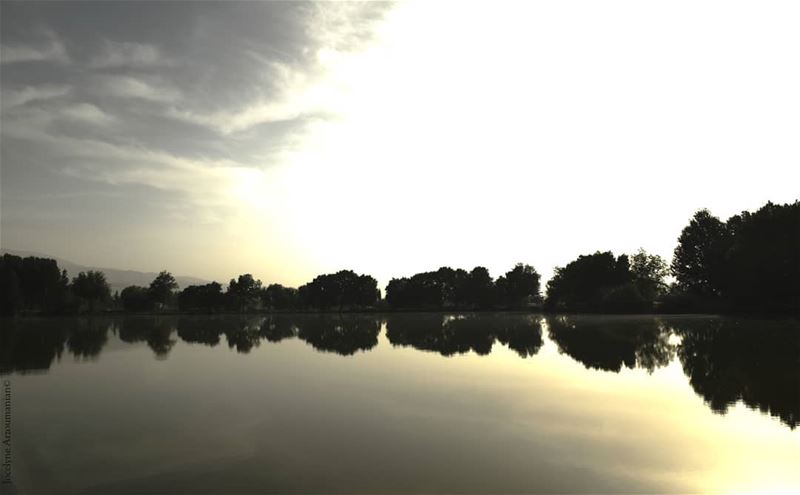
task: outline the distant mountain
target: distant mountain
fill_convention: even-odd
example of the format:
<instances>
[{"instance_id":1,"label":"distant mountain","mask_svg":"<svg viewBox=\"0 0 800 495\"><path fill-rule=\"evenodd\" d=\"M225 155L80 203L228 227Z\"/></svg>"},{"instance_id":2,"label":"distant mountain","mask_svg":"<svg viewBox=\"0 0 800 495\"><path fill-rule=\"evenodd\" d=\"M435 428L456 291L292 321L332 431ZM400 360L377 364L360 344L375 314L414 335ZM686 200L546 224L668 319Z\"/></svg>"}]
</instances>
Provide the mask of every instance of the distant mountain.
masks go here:
<instances>
[{"instance_id":1,"label":"distant mountain","mask_svg":"<svg viewBox=\"0 0 800 495\"><path fill-rule=\"evenodd\" d=\"M148 286L157 275L155 272L144 272L100 267L86 266L53 256L41 253L4 249L0 249L0 255L8 253L9 254L24 257L32 256L43 258L55 259L61 269L67 270L69 278L72 278L82 271L94 270L103 272L111 288L112 293L131 285ZM189 285L204 284L210 282L207 280L189 276L174 276L180 288L184 288Z\"/></svg>"}]
</instances>

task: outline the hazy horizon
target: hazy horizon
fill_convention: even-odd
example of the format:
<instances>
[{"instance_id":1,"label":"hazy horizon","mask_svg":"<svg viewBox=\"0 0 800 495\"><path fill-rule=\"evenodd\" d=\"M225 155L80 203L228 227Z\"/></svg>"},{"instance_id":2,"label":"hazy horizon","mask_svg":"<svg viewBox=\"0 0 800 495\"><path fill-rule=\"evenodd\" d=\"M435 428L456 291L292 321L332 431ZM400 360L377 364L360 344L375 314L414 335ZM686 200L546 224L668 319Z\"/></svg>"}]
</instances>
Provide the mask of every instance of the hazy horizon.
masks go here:
<instances>
[{"instance_id":1,"label":"hazy horizon","mask_svg":"<svg viewBox=\"0 0 800 495\"><path fill-rule=\"evenodd\" d=\"M679 233L696 209L707 208L722 219L771 201L782 203L798 200L800 114L799 5L789 2L754 4L717 2L634 3L499 3L488 9L469 3L130 2L2 3L0 244L7 249L36 251L86 265L155 272L161 270L224 282L241 273L296 287L321 273L350 269L375 276L383 288L390 278L438 268L486 266L495 278L520 262L531 264L548 280L554 267L596 250L630 254L641 247L670 260Z\"/></svg>"}]
</instances>

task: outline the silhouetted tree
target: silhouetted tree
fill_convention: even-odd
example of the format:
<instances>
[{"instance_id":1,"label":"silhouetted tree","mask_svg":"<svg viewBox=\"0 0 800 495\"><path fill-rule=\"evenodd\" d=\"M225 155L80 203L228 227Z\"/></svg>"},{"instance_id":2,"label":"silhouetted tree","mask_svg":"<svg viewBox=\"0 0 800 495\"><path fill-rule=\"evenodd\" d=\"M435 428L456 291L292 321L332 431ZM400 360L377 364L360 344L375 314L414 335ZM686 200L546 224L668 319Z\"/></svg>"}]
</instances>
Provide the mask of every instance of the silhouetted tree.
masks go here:
<instances>
[{"instance_id":1,"label":"silhouetted tree","mask_svg":"<svg viewBox=\"0 0 800 495\"><path fill-rule=\"evenodd\" d=\"M167 271L161 271L150 284L148 290L151 300L156 304L162 306L168 305L172 302L173 292L178 289L178 285L174 277Z\"/></svg>"},{"instance_id":2,"label":"silhouetted tree","mask_svg":"<svg viewBox=\"0 0 800 495\"><path fill-rule=\"evenodd\" d=\"M486 268L481 266L473 268L464 282L465 289L463 292L465 296L464 301L468 308L485 309L493 306L494 285L493 280Z\"/></svg>"},{"instance_id":3,"label":"silhouetted tree","mask_svg":"<svg viewBox=\"0 0 800 495\"><path fill-rule=\"evenodd\" d=\"M349 270L343 270L333 274L321 275L298 289L298 296L302 305L316 309L325 309L336 308L340 310L344 308L364 308L374 306L380 298L380 294L377 288L377 282L373 277L366 275L359 275Z\"/></svg>"},{"instance_id":4,"label":"silhouetted tree","mask_svg":"<svg viewBox=\"0 0 800 495\"><path fill-rule=\"evenodd\" d=\"M640 295L647 301L654 301L666 291L667 287L665 280L669 274L669 270L667 264L660 256L647 253L644 249L641 249L631 257L630 271L632 273L634 284Z\"/></svg>"},{"instance_id":5,"label":"silhouetted tree","mask_svg":"<svg viewBox=\"0 0 800 495\"><path fill-rule=\"evenodd\" d=\"M214 282L206 284L189 286L182 290L178 295L178 307L183 311L190 311L195 310L211 312L219 310L223 308L225 304L225 297L223 293L221 284Z\"/></svg>"},{"instance_id":6,"label":"silhouetted tree","mask_svg":"<svg viewBox=\"0 0 800 495\"><path fill-rule=\"evenodd\" d=\"M791 204L779 205L768 203L752 214L747 212L728 220L729 230L735 232L732 244L727 254L725 269L728 286L727 297L733 308L743 310L800 311L800 201Z\"/></svg>"},{"instance_id":7,"label":"silhouetted tree","mask_svg":"<svg viewBox=\"0 0 800 495\"><path fill-rule=\"evenodd\" d=\"M665 299L664 307L671 311L783 311L800 312L800 201L792 204L778 205L768 203L754 213L744 212L723 222L704 210L698 211L681 234L672 265L673 272L677 279L677 286Z\"/></svg>"},{"instance_id":8,"label":"silhouetted tree","mask_svg":"<svg viewBox=\"0 0 800 495\"><path fill-rule=\"evenodd\" d=\"M0 295L0 314L13 314L21 310L52 312L68 311L69 299L68 280L65 272L60 270L55 260L35 257L22 257L5 254L0 259L0 287L3 291Z\"/></svg>"},{"instance_id":9,"label":"silhouetted tree","mask_svg":"<svg viewBox=\"0 0 800 495\"><path fill-rule=\"evenodd\" d=\"M625 312L642 310L643 299L634 286L624 287L632 282L632 276L627 255L622 255L617 258L610 252L598 252L591 255L582 255L562 268L557 266L554 276L548 283L546 306L549 310L572 311L599 311L608 310Z\"/></svg>"},{"instance_id":10,"label":"silhouetted tree","mask_svg":"<svg viewBox=\"0 0 800 495\"><path fill-rule=\"evenodd\" d=\"M238 279L231 279L226 293L229 303L233 309L240 311L246 311L255 309L259 306L261 287L261 281L254 279L251 274L239 275Z\"/></svg>"},{"instance_id":11,"label":"silhouetted tree","mask_svg":"<svg viewBox=\"0 0 800 495\"><path fill-rule=\"evenodd\" d=\"M0 266L0 313L4 315L13 315L21 309L23 302L22 292L19 281L19 278L15 270L7 263L3 262Z\"/></svg>"},{"instance_id":12,"label":"silhouetted tree","mask_svg":"<svg viewBox=\"0 0 800 495\"><path fill-rule=\"evenodd\" d=\"M262 295L264 306L274 310L289 310L296 309L298 302L298 290L293 288L285 287L279 284L270 284L264 291Z\"/></svg>"},{"instance_id":13,"label":"silhouetted tree","mask_svg":"<svg viewBox=\"0 0 800 495\"><path fill-rule=\"evenodd\" d=\"M430 309L443 307L447 288L443 282L438 276L440 272L427 272L414 275L409 278L392 279L387 286L387 302L392 308Z\"/></svg>"},{"instance_id":14,"label":"silhouetted tree","mask_svg":"<svg viewBox=\"0 0 800 495\"><path fill-rule=\"evenodd\" d=\"M528 300L539 298L539 276L533 268L528 265L519 264L495 283L485 267L476 267L469 273L462 269L453 269L449 267L443 267L433 272L418 273L410 277L392 279L387 286L386 300L390 307L397 309L485 309L497 306L506 307L516 307L524 305Z\"/></svg>"},{"instance_id":15,"label":"silhouetted tree","mask_svg":"<svg viewBox=\"0 0 800 495\"><path fill-rule=\"evenodd\" d=\"M476 291L480 291L480 286L485 280L483 271L478 268L474 278L468 272L463 269L453 269L449 267L441 267L435 272L421 275L430 279L432 286L438 288L437 300L441 301L438 306L444 308L472 308L476 299Z\"/></svg>"},{"instance_id":16,"label":"silhouetted tree","mask_svg":"<svg viewBox=\"0 0 800 495\"><path fill-rule=\"evenodd\" d=\"M707 210L703 209L695 213L688 226L684 228L678 240L678 245L675 250L672 265L672 271L677 280L679 288L688 293L703 296L719 296L724 292L726 275L725 256L732 243L731 231L727 225L714 216Z\"/></svg>"},{"instance_id":17,"label":"silhouetted tree","mask_svg":"<svg viewBox=\"0 0 800 495\"><path fill-rule=\"evenodd\" d=\"M530 302L538 302L540 297L540 276L532 266L519 263L512 269L503 276L499 277L495 284L498 302L502 307L513 308L525 307Z\"/></svg>"},{"instance_id":18,"label":"silhouetted tree","mask_svg":"<svg viewBox=\"0 0 800 495\"><path fill-rule=\"evenodd\" d=\"M90 270L86 272L81 272L72 280L72 290L75 295L82 300L88 303L89 310L93 312L99 304L107 302L110 298L110 288L102 272Z\"/></svg>"},{"instance_id":19,"label":"silhouetted tree","mask_svg":"<svg viewBox=\"0 0 800 495\"><path fill-rule=\"evenodd\" d=\"M153 308L153 302L150 291L147 288L139 286L128 286L123 289L119 296L119 301L125 311L145 311Z\"/></svg>"}]
</instances>

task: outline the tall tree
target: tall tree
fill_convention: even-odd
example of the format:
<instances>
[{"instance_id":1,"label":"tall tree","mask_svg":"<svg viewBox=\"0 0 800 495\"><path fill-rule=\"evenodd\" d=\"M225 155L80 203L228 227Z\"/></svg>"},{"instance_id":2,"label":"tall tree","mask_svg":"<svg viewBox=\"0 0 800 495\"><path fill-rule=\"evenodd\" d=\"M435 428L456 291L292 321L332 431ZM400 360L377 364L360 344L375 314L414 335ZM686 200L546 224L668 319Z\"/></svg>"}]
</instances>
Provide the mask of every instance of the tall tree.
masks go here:
<instances>
[{"instance_id":1,"label":"tall tree","mask_svg":"<svg viewBox=\"0 0 800 495\"><path fill-rule=\"evenodd\" d=\"M0 262L0 314L7 315L14 315L22 306L23 299L18 276L15 270L6 263Z\"/></svg>"},{"instance_id":2,"label":"tall tree","mask_svg":"<svg viewBox=\"0 0 800 495\"><path fill-rule=\"evenodd\" d=\"M243 311L254 309L258 306L262 285L261 281L256 279L250 274L242 274L236 279L231 279L226 293L230 303L236 310Z\"/></svg>"},{"instance_id":3,"label":"tall tree","mask_svg":"<svg viewBox=\"0 0 800 495\"><path fill-rule=\"evenodd\" d=\"M211 311L219 309L224 306L224 296L222 292L222 286L217 282L212 282L204 285L195 285L189 286L182 290L178 295L178 305L181 310L200 310Z\"/></svg>"},{"instance_id":4,"label":"tall tree","mask_svg":"<svg viewBox=\"0 0 800 495\"><path fill-rule=\"evenodd\" d=\"M488 271L485 267L478 266L469 272L468 278L464 281L465 285L466 305L471 308L487 308L492 306L494 302L493 297L494 282Z\"/></svg>"},{"instance_id":5,"label":"tall tree","mask_svg":"<svg viewBox=\"0 0 800 495\"><path fill-rule=\"evenodd\" d=\"M310 282L298 288L298 296L302 305L316 309L335 308L342 309L346 307L371 307L379 300L380 294L377 288L377 282L373 277L366 275L359 275L350 270L342 270L336 273L320 275Z\"/></svg>"},{"instance_id":6,"label":"tall tree","mask_svg":"<svg viewBox=\"0 0 800 495\"><path fill-rule=\"evenodd\" d=\"M745 310L772 310L800 312L800 200L792 204L780 205L769 203L753 213L746 212L729 220L729 224L735 222L735 234L726 258L726 268L729 285L727 296L734 308Z\"/></svg>"},{"instance_id":7,"label":"tall tree","mask_svg":"<svg viewBox=\"0 0 800 495\"><path fill-rule=\"evenodd\" d=\"M665 280L669 273L668 265L661 256L648 254L644 249L641 249L631 257L631 262L630 269L634 279L634 283L640 294L648 301L654 301L665 292L667 286Z\"/></svg>"},{"instance_id":8,"label":"tall tree","mask_svg":"<svg viewBox=\"0 0 800 495\"><path fill-rule=\"evenodd\" d=\"M5 253L0 259L0 284L3 288L3 294L0 298L0 306L7 315L23 309L37 311L52 312L64 310L68 299L68 287L69 281L64 271L60 270L55 260L46 258L30 257L23 258Z\"/></svg>"},{"instance_id":9,"label":"tall tree","mask_svg":"<svg viewBox=\"0 0 800 495\"><path fill-rule=\"evenodd\" d=\"M546 306L552 310L583 311L599 311L613 307L613 311L638 309L641 298L632 287L627 287L632 280L629 259L625 254L615 258L612 252L597 252L590 255L582 255L564 267L556 267L554 276L548 282Z\"/></svg>"},{"instance_id":10,"label":"tall tree","mask_svg":"<svg viewBox=\"0 0 800 495\"><path fill-rule=\"evenodd\" d=\"M540 299L540 275L532 266L518 263L515 267L497 280L496 285L499 303L504 306L509 307L523 307L529 299L534 301Z\"/></svg>"},{"instance_id":11,"label":"tall tree","mask_svg":"<svg viewBox=\"0 0 800 495\"><path fill-rule=\"evenodd\" d=\"M680 288L688 293L706 296L720 296L724 293L726 277L725 256L732 243L731 229L707 210L703 209L695 213L689 224L683 230L678 240L678 245L675 250L671 268Z\"/></svg>"},{"instance_id":12,"label":"tall tree","mask_svg":"<svg viewBox=\"0 0 800 495\"><path fill-rule=\"evenodd\" d=\"M153 301L147 288L139 286L128 286L123 289L119 295L120 302L124 310L129 311L144 311L153 308Z\"/></svg>"},{"instance_id":13,"label":"tall tree","mask_svg":"<svg viewBox=\"0 0 800 495\"><path fill-rule=\"evenodd\" d=\"M89 310L93 312L101 304L109 300L111 296L110 289L103 272L90 270L86 272L81 272L72 280L72 290L75 295L82 300L88 302Z\"/></svg>"},{"instance_id":14,"label":"tall tree","mask_svg":"<svg viewBox=\"0 0 800 495\"><path fill-rule=\"evenodd\" d=\"M287 310L296 308L298 301L298 290L294 288L285 287L279 284L270 284L264 291L262 296L265 306L273 310Z\"/></svg>"},{"instance_id":15,"label":"tall tree","mask_svg":"<svg viewBox=\"0 0 800 495\"><path fill-rule=\"evenodd\" d=\"M171 302L173 296L173 292L179 287L175 279L169 271L161 271L151 283L148 289L149 294L152 301L157 304L166 305Z\"/></svg>"}]
</instances>

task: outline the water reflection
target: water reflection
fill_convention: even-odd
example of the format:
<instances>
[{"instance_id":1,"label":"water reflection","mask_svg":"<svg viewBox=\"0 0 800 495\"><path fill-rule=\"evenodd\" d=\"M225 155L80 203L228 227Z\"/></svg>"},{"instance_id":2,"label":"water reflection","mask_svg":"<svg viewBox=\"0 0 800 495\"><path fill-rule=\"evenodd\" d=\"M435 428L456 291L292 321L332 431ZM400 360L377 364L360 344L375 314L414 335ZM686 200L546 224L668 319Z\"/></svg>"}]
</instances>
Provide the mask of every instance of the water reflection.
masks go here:
<instances>
[{"instance_id":1,"label":"water reflection","mask_svg":"<svg viewBox=\"0 0 800 495\"><path fill-rule=\"evenodd\" d=\"M541 321L539 316L506 314L479 314L448 316L433 314L401 314L391 315L386 318L388 340L395 346L409 346L419 350L437 352L444 356L467 353L471 351L479 355L486 355L490 353L496 340L516 351L522 358L535 355L543 344L541 332Z\"/></svg>"},{"instance_id":2,"label":"water reflection","mask_svg":"<svg viewBox=\"0 0 800 495\"><path fill-rule=\"evenodd\" d=\"M83 360L94 360L99 356L108 339L108 335L109 326L107 321L103 321L92 318L86 319L70 319L67 331L67 348L74 355L76 359Z\"/></svg>"},{"instance_id":3,"label":"water reflection","mask_svg":"<svg viewBox=\"0 0 800 495\"><path fill-rule=\"evenodd\" d=\"M559 350L591 369L619 372L623 366L632 369L640 366L650 372L671 362L675 354L675 346L670 343L671 330L659 319L621 316L556 316L547 319L550 338L557 343Z\"/></svg>"},{"instance_id":4,"label":"water reflection","mask_svg":"<svg viewBox=\"0 0 800 495\"><path fill-rule=\"evenodd\" d=\"M60 358L64 349L68 334L62 321L55 319L47 319L27 320L5 319L0 330L0 373L4 374L15 373L24 374L40 372L47 372L55 359Z\"/></svg>"},{"instance_id":5,"label":"water reflection","mask_svg":"<svg viewBox=\"0 0 800 495\"><path fill-rule=\"evenodd\" d=\"M749 407L778 418L792 429L797 427L800 416L800 326L796 320L754 320L716 317L568 316L541 317L536 315L483 313L460 315L425 314L359 315L183 316L153 317L38 319L5 319L0 330L0 374L44 373L67 352L78 361L96 360L114 334L124 344L145 343L157 359L167 359L179 339L186 343L215 347L221 344L223 335L229 349L246 354L263 343L276 344L287 339L299 339L316 350L347 356L377 347L382 323L386 324L386 337L392 345L452 356L471 352L483 356L490 354L497 343L504 345L524 358L534 358L544 345L543 326L547 327L547 336L562 354L584 365L585 369L619 372L623 369L644 369L651 373L677 359L692 388L714 412L725 414L731 405L740 401Z\"/></svg>"},{"instance_id":6,"label":"water reflection","mask_svg":"<svg viewBox=\"0 0 800 495\"><path fill-rule=\"evenodd\" d=\"M136 318L124 318L114 322L112 324L117 331L120 339L124 342L130 343L145 342L149 348L153 351L157 359L166 359L176 342L172 335L174 326L174 320L170 318L160 317L138 317Z\"/></svg>"},{"instance_id":7,"label":"water reflection","mask_svg":"<svg viewBox=\"0 0 800 495\"><path fill-rule=\"evenodd\" d=\"M177 326L177 334L184 342L202 344L213 347L219 344L222 333L221 328L222 324L219 317L196 318L192 319L185 317L178 319Z\"/></svg>"},{"instance_id":8,"label":"water reflection","mask_svg":"<svg viewBox=\"0 0 800 495\"><path fill-rule=\"evenodd\" d=\"M707 405L716 412L724 414L730 406L740 400L748 406L777 417L793 429L797 427L800 419L800 332L797 327L791 328L781 321L745 320L720 318L680 320L674 322L675 331L682 339L678 352L678 356L691 385L697 394L703 397Z\"/></svg>"},{"instance_id":9,"label":"water reflection","mask_svg":"<svg viewBox=\"0 0 800 495\"><path fill-rule=\"evenodd\" d=\"M378 344L378 337L380 330L380 320L370 316L351 315L331 317L322 315L313 315L300 319L297 324L298 328L297 336L319 351L333 352L342 355L351 355L357 352L370 350Z\"/></svg>"},{"instance_id":10,"label":"water reflection","mask_svg":"<svg viewBox=\"0 0 800 495\"><path fill-rule=\"evenodd\" d=\"M247 353L259 345L263 339L274 344L286 339L297 338L307 343L317 350L345 355L351 355L357 352L370 350L377 345L380 331L380 319L372 316L356 315L292 315L279 314L263 317L180 317L177 321L177 334L184 342L204 344L214 346L220 342L220 337L224 335L229 347L241 353Z\"/></svg>"},{"instance_id":11,"label":"water reflection","mask_svg":"<svg viewBox=\"0 0 800 495\"><path fill-rule=\"evenodd\" d=\"M290 315L272 315L264 320L261 327L261 334L263 338L270 342L276 343L283 340L296 337L298 332L297 328L293 322L295 318Z\"/></svg>"}]
</instances>

